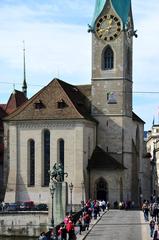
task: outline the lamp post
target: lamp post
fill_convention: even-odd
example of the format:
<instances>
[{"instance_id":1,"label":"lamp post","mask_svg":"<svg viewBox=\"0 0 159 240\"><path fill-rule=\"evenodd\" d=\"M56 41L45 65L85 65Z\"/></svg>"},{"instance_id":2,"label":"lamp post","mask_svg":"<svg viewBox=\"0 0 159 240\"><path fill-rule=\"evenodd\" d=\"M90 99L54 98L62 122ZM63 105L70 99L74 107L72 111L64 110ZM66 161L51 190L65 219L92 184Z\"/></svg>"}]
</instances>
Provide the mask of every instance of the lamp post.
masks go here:
<instances>
[{"instance_id":1,"label":"lamp post","mask_svg":"<svg viewBox=\"0 0 159 240\"><path fill-rule=\"evenodd\" d=\"M57 240L55 239L57 239L56 234L56 227L54 227L54 195L56 188L55 183L52 181L50 181L50 187L49 185L51 196L52 201L51 204L52 206L51 207L52 211L51 209L51 227L53 228L53 232L54 234L53 239Z\"/></svg>"},{"instance_id":2,"label":"lamp post","mask_svg":"<svg viewBox=\"0 0 159 240\"><path fill-rule=\"evenodd\" d=\"M155 184L156 180L156 153L155 144L156 144L154 141L154 145L153 154L152 158L150 162L151 166L151 190L152 196L156 194L156 188Z\"/></svg>"},{"instance_id":3,"label":"lamp post","mask_svg":"<svg viewBox=\"0 0 159 240\"><path fill-rule=\"evenodd\" d=\"M84 202L84 179L81 183L82 193L82 202Z\"/></svg>"},{"instance_id":4,"label":"lamp post","mask_svg":"<svg viewBox=\"0 0 159 240\"><path fill-rule=\"evenodd\" d=\"M73 186L72 181L69 185L70 193L70 214L72 214L72 196Z\"/></svg>"}]
</instances>

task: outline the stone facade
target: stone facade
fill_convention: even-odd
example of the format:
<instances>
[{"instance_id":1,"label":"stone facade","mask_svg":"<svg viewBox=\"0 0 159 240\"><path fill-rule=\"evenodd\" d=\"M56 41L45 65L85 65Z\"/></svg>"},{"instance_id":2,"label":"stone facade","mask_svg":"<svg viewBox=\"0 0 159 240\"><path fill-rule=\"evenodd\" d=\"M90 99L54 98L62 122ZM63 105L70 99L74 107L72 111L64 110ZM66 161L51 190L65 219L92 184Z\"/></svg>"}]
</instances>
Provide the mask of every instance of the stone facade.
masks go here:
<instances>
[{"instance_id":1,"label":"stone facade","mask_svg":"<svg viewBox=\"0 0 159 240\"><path fill-rule=\"evenodd\" d=\"M88 148L90 152L89 155L93 151L94 145L94 138L95 128L94 124L90 124L87 122L64 121L59 123L60 122L49 121L44 123L40 122L35 122L31 121L33 122L28 122L16 124L12 124L9 128L10 135L9 140L9 153L13 160L9 162L10 168L8 180L7 189L5 197L5 202L10 202L32 200L37 203L42 202L48 203L48 200L50 195L49 188L43 187L43 153L41 149L43 144L42 140L43 130L47 128L50 132L50 147L50 156L51 161L50 165L53 166L55 162L58 162L57 157L57 142L60 138L64 139L65 145L65 167L64 171L68 173L68 178L65 179L68 183L73 182L75 195L73 193L73 203L80 203L82 196L82 188L81 183L85 177L85 182L88 182L87 177L86 169L88 162ZM35 164L36 168L35 175L35 187L28 187L28 150L27 146L28 140L34 138L37 147L35 154ZM88 141L89 136L90 138L90 146L88 147ZM16 177L18 172L18 178Z\"/></svg>"},{"instance_id":2,"label":"stone facade","mask_svg":"<svg viewBox=\"0 0 159 240\"><path fill-rule=\"evenodd\" d=\"M157 124L153 124L151 130L148 131L146 141L147 152L150 153L149 161L151 170L151 189L153 195L153 193L154 189L157 195L158 191L159 181L158 177L159 175L159 125Z\"/></svg>"}]
</instances>

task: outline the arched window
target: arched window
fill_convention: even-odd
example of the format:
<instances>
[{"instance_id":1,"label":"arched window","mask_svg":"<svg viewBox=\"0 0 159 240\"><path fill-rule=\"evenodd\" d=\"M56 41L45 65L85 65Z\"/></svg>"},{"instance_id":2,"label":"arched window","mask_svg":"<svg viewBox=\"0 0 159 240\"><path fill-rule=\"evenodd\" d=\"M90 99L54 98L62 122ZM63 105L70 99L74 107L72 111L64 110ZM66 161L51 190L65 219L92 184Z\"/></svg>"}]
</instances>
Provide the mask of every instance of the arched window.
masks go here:
<instances>
[{"instance_id":1,"label":"arched window","mask_svg":"<svg viewBox=\"0 0 159 240\"><path fill-rule=\"evenodd\" d=\"M30 186L34 186L35 184L35 141L31 139L30 141L29 139L28 146L29 149L28 154L28 185Z\"/></svg>"},{"instance_id":2,"label":"arched window","mask_svg":"<svg viewBox=\"0 0 159 240\"><path fill-rule=\"evenodd\" d=\"M50 177L49 172L48 172L50 169L50 132L49 130L45 130L44 133L44 186L48 186L49 185Z\"/></svg>"},{"instance_id":3,"label":"arched window","mask_svg":"<svg viewBox=\"0 0 159 240\"><path fill-rule=\"evenodd\" d=\"M102 61L102 69L105 70L110 70L114 68L114 54L112 48L109 46L107 46L104 50L102 58L103 58Z\"/></svg>"},{"instance_id":4,"label":"arched window","mask_svg":"<svg viewBox=\"0 0 159 240\"><path fill-rule=\"evenodd\" d=\"M58 142L58 163L61 163L63 167L64 170L64 140L63 139L59 139Z\"/></svg>"}]
</instances>

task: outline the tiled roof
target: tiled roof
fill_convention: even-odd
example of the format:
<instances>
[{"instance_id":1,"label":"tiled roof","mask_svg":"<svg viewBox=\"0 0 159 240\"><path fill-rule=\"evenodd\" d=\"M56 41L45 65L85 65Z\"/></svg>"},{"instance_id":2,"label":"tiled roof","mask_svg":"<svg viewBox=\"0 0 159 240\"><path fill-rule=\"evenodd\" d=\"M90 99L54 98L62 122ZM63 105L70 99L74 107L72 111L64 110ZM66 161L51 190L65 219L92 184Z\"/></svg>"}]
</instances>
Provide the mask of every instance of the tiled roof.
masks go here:
<instances>
[{"instance_id":1,"label":"tiled roof","mask_svg":"<svg viewBox=\"0 0 159 240\"><path fill-rule=\"evenodd\" d=\"M27 101L27 99L24 94L23 92L17 90L13 90L15 91L11 94L5 109L5 111L9 114L13 112L15 110L25 102Z\"/></svg>"},{"instance_id":2,"label":"tiled roof","mask_svg":"<svg viewBox=\"0 0 159 240\"><path fill-rule=\"evenodd\" d=\"M1 107L4 111L6 108L6 104L0 104L0 109Z\"/></svg>"},{"instance_id":3,"label":"tiled roof","mask_svg":"<svg viewBox=\"0 0 159 240\"><path fill-rule=\"evenodd\" d=\"M119 169L124 170L125 168L124 166L111 156L107 153L101 148L98 146L96 146L96 148L94 150L90 160L89 159L88 168L91 169L103 169L112 170Z\"/></svg>"},{"instance_id":4,"label":"tiled roof","mask_svg":"<svg viewBox=\"0 0 159 240\"><path fill-rule=\"evenodd\" d=\"M52 120L56 119L60 120L61 119L86 119L97 122L94 118L92 118L90 113L91 111L89 99L80 91L80 87L74 86L67 83L61 80L57 79L53 79L47 86L42 89L30 99L15 111L5 118L7 120ZM63 108L58 108L58 102L63 102L66 106ZM85 92L87 87L81 86L81 90L82 88ZM88 93L88 88L87 91Z\"/></svg>"}]
</instances>

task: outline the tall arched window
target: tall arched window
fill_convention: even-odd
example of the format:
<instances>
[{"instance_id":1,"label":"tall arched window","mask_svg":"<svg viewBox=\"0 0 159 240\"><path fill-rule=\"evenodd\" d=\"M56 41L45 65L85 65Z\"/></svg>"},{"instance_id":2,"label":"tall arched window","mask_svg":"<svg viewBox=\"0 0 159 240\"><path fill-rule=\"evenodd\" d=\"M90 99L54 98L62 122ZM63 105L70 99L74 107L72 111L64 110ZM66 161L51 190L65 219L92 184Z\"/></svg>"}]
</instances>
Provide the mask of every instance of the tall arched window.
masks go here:
<instances>
[{"instance_id":1,"label":"tall arched window","mask_svg":"<svg viewBox=\"0 0 159 240\"><path fill-rule=\"evenodd\" d=\"M29 168L28 173L28 185L30 186L34 186L35 184L35 141L31 139L30 141L29 139L28 146L29 149L28 154L28 170Z\"/></svg>"},{"instance_id":2,"label":"tall arched window","mask_svg":"<svg viewBox=\"0 0 159 240\"><path fill-rule=\"evenodd\" d=\"M114 68L114 54L112 48L109 46L107 46L104 50L102 58L103 58L102 65L103 70L110 70Z\"/></svg>"},{"instance_id":3,"label":"tall arched window","mask_svg":"<svg viewBox=\"0 0 159 240\"><path fill-rule=\"evenodd\" d=\"M49 130L45 130L44 133L44 186L48 186L49 185L50 177L49 172L48 172L50 169L50 132Z\"/></svg>"},{"instance_id":4,"label":"tall arched window","mask_svg":"<svg viewBox=\"0 0 159 240\"><path fill-rule=\"evenodd\" d=\"M58 163L61 163L64 169L64 140L63 139L59 139L58 142Z\"/></svg>"}]
</instances>

